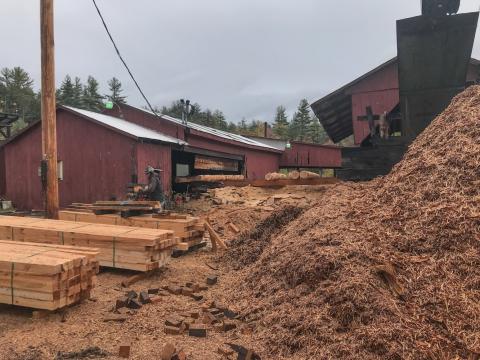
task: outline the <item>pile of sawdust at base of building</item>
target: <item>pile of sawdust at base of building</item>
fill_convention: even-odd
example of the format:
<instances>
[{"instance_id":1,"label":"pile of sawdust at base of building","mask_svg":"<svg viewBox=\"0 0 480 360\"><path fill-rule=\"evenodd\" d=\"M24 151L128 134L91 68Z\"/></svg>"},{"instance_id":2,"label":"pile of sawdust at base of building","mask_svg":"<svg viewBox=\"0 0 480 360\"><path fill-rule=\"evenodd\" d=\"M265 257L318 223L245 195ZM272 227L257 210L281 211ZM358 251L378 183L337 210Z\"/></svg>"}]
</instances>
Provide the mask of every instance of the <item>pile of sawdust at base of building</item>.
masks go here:
<instances>
[{"instance_id":1,"label":"pile of sawdust at base of building","mask_svg":"<svg viewBox=\"0 0 480 360\"><path fill-rule=\"evenodd\" d=\"M432 359L479 359L480 353L480 228L480 87L475 86L458 95L445 112L435 119L410 147L405 157L388 176L363 184L340 184L329 190L318 204L293 221L279 234L269 239L261 254L255 254L254 262L237 271L225 295L245 316L256 324L256 335L271 355L297 358Z\"/></svg>"}]
</instances>

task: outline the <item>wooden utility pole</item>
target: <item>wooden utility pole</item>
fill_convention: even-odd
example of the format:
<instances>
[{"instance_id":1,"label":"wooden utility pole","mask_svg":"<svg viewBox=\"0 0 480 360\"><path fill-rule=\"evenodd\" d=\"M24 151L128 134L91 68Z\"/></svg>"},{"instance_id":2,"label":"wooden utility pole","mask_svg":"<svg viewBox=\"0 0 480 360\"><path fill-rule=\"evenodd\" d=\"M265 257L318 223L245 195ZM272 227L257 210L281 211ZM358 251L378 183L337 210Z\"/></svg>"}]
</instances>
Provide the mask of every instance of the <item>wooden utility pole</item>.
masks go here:
<instances>
[{"instance_id":1,"label":"wooden utility pole","mask_svg":"<svg viewBox=\"0 0 480 360\"><path fill-rule=\"evenodd\" d=\"M54 37L54 0L40 0L41 14L41 83L41 107L42 129L42 159L47 163L46 201L47 218L58 219L59 201L57 167L57 147L56 124L55 74Z\"/></svg>"}]
</instances>

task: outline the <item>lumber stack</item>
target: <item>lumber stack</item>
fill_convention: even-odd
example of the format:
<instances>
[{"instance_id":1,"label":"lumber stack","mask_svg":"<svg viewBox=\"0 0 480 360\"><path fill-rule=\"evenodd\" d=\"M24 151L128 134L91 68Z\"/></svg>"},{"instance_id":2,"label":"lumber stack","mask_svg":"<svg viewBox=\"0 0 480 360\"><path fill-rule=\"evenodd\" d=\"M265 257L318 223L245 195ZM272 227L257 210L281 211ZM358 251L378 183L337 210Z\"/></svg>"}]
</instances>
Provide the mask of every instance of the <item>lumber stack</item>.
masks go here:
<instances>
[{"instance_id":1,"label":"lumber stack","mask_svg":"<svg viewBox=\"0 0 480 360\"><path fill-rule=\"evenodd\" d=\"M46 310L55 310L81 301L90 297L90 293L96 282L96 275L98 271L98 262L96 257L99 253L96 249L66 246L0 240L0 303Z\"/></svg>"},{"instance_id":2,"label":"lumber stack","mask_svg":"<svg viewBox=\"0 0 480 360\"><path fill-rule=\"evenodd\" d=\"M178 241L174 236L172 231L123 226L73 222L75 221L65 221L6 216L0 216L0 239L62 245L98 248L99 252L98 258L101 266L134 270L139 271L149 271L164 266L170 258L172 252Z\"/></svg>"},{"instance_id":3,"label":"lumber stack","mask_svg":"<svg viewBox=\"0 0 480 360\"><path fill-rule=\"evenodd\" d=\"M243 175L197 175L199 176L185 177L177 177L175 180L176 183L181 183L202 182L211 182L234 181L240 181L245 180L245 176Z\"/></svg>"},{"instance_id":4,"label":"lumber stack","mask_svg":"<svg viewBox=\"0 0 480 360\"><path fill-rule=\"evenodd\" d=\"M142 216L136 216L124 218L117 214L97 215L93 213L74 211L63 210L59 212L60 220L79 222L102 224L117 225L133 227L157 229L173 231L174 236L178 238L179 243L177 247L182 250L188 249L203 242L204 232L204 226L200 218L186 215L175 214Z\"/></svg>"},{"instance_id":5,"label":"lumber stack","mask_svg":"<svg viewBox=\"0 0 480 360\"><path fill-rule=\"evenodd\" d=\"M67 210L90 212L98 214L115 213L121 214L124 218L133 215L150 214L161 210L161 205L159 201L145 201L127 200L125 201L97 201L93 204L83 203L73 203L68 206Z\"/></svg>"}]
</instances>

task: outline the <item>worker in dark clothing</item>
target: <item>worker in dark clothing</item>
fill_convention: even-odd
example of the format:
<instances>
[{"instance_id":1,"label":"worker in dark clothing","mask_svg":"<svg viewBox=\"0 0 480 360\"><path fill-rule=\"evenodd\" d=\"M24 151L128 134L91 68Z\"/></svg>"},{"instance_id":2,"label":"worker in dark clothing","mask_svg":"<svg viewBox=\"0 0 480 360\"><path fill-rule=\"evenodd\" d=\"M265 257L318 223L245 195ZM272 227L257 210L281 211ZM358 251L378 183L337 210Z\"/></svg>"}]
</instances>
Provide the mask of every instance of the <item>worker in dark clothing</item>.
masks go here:
<instances>
[{"instance_id":1,"label":"worker in dark clothing","mask_svg":"<svg viewBox=\"0 0 480 360\"><path fill-rule=\"evenodd\" d=\"M160 201L163 207L165 199L164 196L161 181L158 174L153 167L149 166L145 169L145 174L148 175L148 185L143 188L142 193L146 195L149 200L154 201Z\"/></svg>"}]
</instances>

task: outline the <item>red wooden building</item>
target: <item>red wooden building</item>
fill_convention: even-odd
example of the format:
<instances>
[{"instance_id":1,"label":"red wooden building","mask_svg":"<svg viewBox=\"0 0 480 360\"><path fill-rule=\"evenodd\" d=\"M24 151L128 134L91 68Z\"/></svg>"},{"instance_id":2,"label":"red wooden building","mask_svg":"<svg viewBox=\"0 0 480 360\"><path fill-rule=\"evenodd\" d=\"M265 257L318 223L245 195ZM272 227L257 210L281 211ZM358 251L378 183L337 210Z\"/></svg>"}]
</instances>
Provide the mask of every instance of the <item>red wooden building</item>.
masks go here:
<instances>
[{"instance_id":1,"label":"red wooden building","mask_svg":"<svg viewBox=\"0 0 480 360\"><path fill-rule=\"evenodd\" d=\"M353 134L354 145L360 145L370 133L368 122L359 119L366 114L366 107L370 105L374 114L380 114L386 111L391 114L399 111L399 87L397 58L393 58L349 83L312 104L312 108L332 140L337 143ZM467 77L467 85L477 82L479 77L480 61L471 59Z\"/></svg>"},{"instance_id":2,"label":"red wooden building","mask_svg":"<svg viewBox=\"0 0 480 360\"><path fill-rule=\"evenodd\" d=\"M149 164L161 168L169 168L172 149L182 146L185 142L123 120L88 111L60 106L57 110L57 128L59 175L59 190L61 207L74 202L92 202L99 199L121 198L125 196L127 186L137 175L140 181L145 181L144 169ZM41 125L37 121L3 144L5 177L4 194L20 209L39 209L43 208L41 182L39 176L39 166L41 159ZM168 171L162 174L168 192L170 181Z\"/></svg>"},{"instance_id":3,"label":"red wooden building","mask_svg":"<svg viewBox=\"0 0 480 360\"><path fill-rule=\"evenodd\" d=\"M256 140L191 123L186 126L180 120L166 116L158 116L149 112L123 104L114 111L102 114L68 107L57 107L57 137L58 145L60 206L65 206L73 202L93 202L97 200L115 198L124 199L129 182L147 182L144 170L147 165L162 169L162 182L167 193L174 189L176 176L192 176L205 173L244 174L249 180L262 179L269 172L277 171L281 167L339 167L341 159L339 148L294 143L291 149L281 149ZM0 146L0 194L4 194L19 209L41 209L43 205L39 167L41 159L41 127L39 122L32 124ZM205 167L213 163L219 168Z\"/></svg>"}]
</instances>

